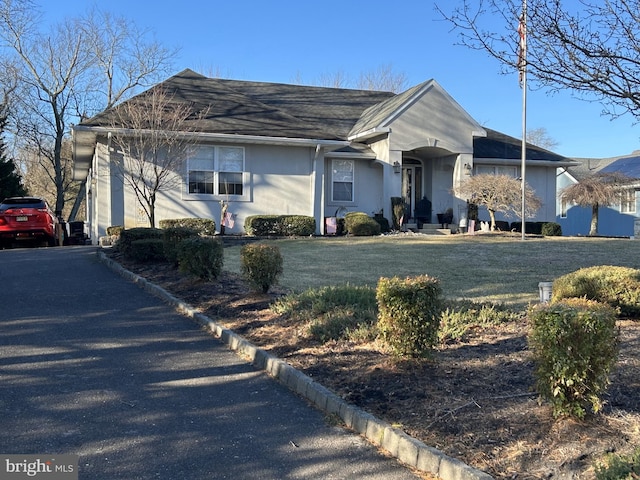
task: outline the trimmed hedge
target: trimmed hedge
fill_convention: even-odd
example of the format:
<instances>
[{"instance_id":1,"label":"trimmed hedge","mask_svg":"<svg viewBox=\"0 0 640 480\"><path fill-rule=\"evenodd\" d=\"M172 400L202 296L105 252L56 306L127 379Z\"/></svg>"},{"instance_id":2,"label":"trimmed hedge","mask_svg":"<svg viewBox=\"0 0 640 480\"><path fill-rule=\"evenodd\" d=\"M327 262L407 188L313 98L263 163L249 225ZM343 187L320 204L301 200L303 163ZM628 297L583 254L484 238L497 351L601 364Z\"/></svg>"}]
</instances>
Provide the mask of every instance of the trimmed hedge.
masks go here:
<instances>
[{"instance_id":1,"label":"trimmed hedge","mask_svg":"<svg viewBox=\"0 0 640 480\"><path fill-rule=\"evenodd\" d=\"M350 212L345 215L345 227L346 233L355 236L373 236L381 234L381 225L365 213L361 212Z\"/></svg>"},{"instance_id":2,"label":"trimmed hedge","mask_svg":"<svg viewBox=\"0 0 640 480\"><path fill-rule=\"evenodd\" d=\"M423 275L404 279L396 277L379 279L376 291L376 298L378 305L378 320L377 324L382 338L390 347L395 355L413 357L428 357L439 340L439 326L444 304L442 297L442 291L438 279Z\"/></svg>"},{"instance_id":3,"label":"trimmed hedge","mask_svg":"<svg viewBox=\"0 0 640 480\"><path fill-rule=\"evenodd\" d=\"M143 227L135 227L137 228L126 229L121 231L119 238L115 246L125 257L132 258L132 250L131 246L134 241L140 240L151 239L162 240L162 230L157 228Z\"/></svg>"},{"instance_id":4,"label":"trimmed hedge","mask_svg":"<svg viewBox=\"0 0 640 480\"><path fill-rule=\"evenodd\" d=\"M295 215L254 215L246 218L244 224L244 230L248 235L257 236L310 236L314 234L316 229L316 223L314 218L309 216Z\"/></svg>"},{"instance_id":5,"label":"trimmed hedge","mask_svg":"<svg viewBox=\"0 0 640 480\"><path fill-rule=\"evenodd\" d=\"M529 310L530 330L528 336L529 346L533 354L535 365L536 388L541 397L552 403L554 416L568 416L583 418L588 408L596 414L603 406L601 398L609 382L609 375L617 359L618 351L618 331L616 327L616 313L610 306L585 299L571 298L555 304L541 304Z\"/></svg>"},{"instance_id":6,"label":"trimmed hedge","mask_svg":"<svg viewBox=\"0 0 640 480\"><path fill-rule=\"evenodd\" d=\"M216 280L222 271L223 263L224 248L222 242L215 238L198 236L188 238L180 242L178 249L178 265L181 272L193 275L203 280Z\"/></svg>"},{"instance_id":7,"label":"trimmed hedge","mask_svg":"<svg viewBox=\"0 0 640 480\"><path fill-rule=\"evenodd\" d=\"M197 218L181 218L179 219L168 219L160 220L159 225L161 229L176 228L182 227L183 228L188 228L196 231L201 235L205 235L212 236L216 234L216 224L213 219Z\"/></svg>"},{"instance_id":8,"label":"trimmed hedge","mask_svg":"<svg viewBox=\"0 0 640 480\"><path fill-rule=\"evenodd\" d=\"M545 236L562 236L562 229L560 224L553 222L547 222L542 225L541 234Z\"/></svg>"},{"instance_id":9,"label":"trimmed hedge","mask_svg":"<svg viewBox=\"0 0 640 480\"><path fill-rule=\"evenodd\" d=\"M267 293L271 286L275 284L283 271L283 260L278 246L259 243L244 245L241 250L241 260L242 272L249 283L258 290Z\"/></svg>"},{"instance_id":10,"label":"trimmed hedge","mask_svg":"<svg viewBox=\"0 0 640 480\"><path fill-rule=\"evenodd\" d=\"M141 263L166 260L164 253L164 244L163 240L155 238L146 238L132 241L130 247L127 257Z\"/></svg>"},{"instance_id":11,"label":"trimmed hedge","mask_svg":"<svg viewBox=\"0 0 640 480\"><path fill-rule=\"evenodd\" d=\"M178 264L178 256L179 244L184 240L188 238L197 237L200 235L198 231L192 228L179 226L181 227L168 227L163 229L163 244L164 254L167 260L177 266Z\"/></svg>"},{"instance_id":12,"label":"trimmed hedge","mask_svg":"<svg viewBox=\"0 0 640 480\"><path fill-rule=\"evenodd\" d=\"M637 318L640 314L640 270L628 267L614 266L594 266L581 269L558 278L553 282L552 293L552 302L556 302L566 298L578 298L582 297L604 303L618 309L621 315Z\"/></svg>"}]
</instances>

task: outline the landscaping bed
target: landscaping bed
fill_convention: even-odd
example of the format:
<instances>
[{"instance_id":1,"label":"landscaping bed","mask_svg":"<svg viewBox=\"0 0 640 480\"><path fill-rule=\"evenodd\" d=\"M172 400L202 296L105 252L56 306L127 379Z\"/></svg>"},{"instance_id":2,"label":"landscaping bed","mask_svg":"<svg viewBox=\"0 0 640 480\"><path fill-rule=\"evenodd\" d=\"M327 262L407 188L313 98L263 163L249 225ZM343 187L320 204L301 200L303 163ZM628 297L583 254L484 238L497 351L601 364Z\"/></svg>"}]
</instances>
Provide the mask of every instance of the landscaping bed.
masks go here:
<instances>
[{"instance_id":1,"label":"landscaping bed","mask_svg":"<svg viewBox=\"0 0 640 480\"><path fill-rule=\"evenodd\" d=\"M640 347L640 322L620 320L620 354L602 414L587 417L584 421L553 419L549 405L541 404L532 389L534 382L533 367L526 340L527 327L526 320L473 330L461 340L440 346L431 360L396 360L378 343L332 342L321 344L309 337L306 326L276 314L268 307L282 292L276 291L264 295L251 292L239 276L226 272L215 282L200 281L180 273L168 264L136 264L119 257L116 251L106 250L107 254L127 268L172 293L261 348L281 358L355 405L400 428L412 436L497 478L530 479L557 478L594 478L594 462L608 452L629 453L640 444L640 361L637 354Z\"/></svg>"}]
</instances>

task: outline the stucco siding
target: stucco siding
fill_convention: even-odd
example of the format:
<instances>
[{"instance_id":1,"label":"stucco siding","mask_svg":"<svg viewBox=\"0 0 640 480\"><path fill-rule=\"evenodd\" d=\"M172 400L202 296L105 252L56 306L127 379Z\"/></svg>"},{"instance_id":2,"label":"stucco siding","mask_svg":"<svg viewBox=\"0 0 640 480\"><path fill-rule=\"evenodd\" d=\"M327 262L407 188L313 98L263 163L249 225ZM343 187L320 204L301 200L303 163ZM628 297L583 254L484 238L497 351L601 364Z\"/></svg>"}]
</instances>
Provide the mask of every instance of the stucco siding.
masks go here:
<instances>
[{"instance_id":1,"label":"stucco siding","mask_svg":"<svg viewBox=\"0 0 640 480\"><path fill-rule=\"evenodd\" d=\"M446 95L437 88L431 88L415 102L408 106L402 113L389 124L392 132L390 146L391 150L410 150L424 146L439 147L455 153L473 152L473 140L471 132L478 127L476 123L471 122L465 112Z\"/></svg>"}]
</instances>

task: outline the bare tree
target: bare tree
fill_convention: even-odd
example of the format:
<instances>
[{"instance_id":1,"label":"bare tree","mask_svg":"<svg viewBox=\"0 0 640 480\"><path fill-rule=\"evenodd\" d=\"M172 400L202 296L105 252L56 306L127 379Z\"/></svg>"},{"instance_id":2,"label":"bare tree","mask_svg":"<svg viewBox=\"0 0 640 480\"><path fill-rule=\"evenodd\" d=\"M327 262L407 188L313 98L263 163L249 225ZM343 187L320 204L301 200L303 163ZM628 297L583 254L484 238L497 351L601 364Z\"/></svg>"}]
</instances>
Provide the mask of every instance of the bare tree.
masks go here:
<instances>
[{"instance_id":1,"label":"bare tree","mask_svg":"<svg viewBox=\"0 0 640 480\"><path fill-rule=\"evenodd\" d=\"M585 0L570 3L559 0L528 0L527 13L527 49L526 68L533 83L552 91L569 90L579 98L602 101L605 114L615 117L628 112L636 117L640 117L640 0L617 0L613 1ZM517 27L522 7L522 0L460 0L458 7L446 13L442 8L436 7L459 34L460 43L470 48L483 51L500 62L504 73L514 73L518 66L518 54Z\"/></svg>"},{"instance_id":2,"label":"bare tree","mask_svg":"<svg viewBox=\"0 0 640 480\"><path fill-rule=\"evenodd\" d=\"M315 81L310 83L314 85L333 88L355 88L363 90L384 91L400 93L406 89L408 81L405 73L394 73L392 65L383 65L373 70L360 73L359 77L354 81L343 71L323 74ZM300 73L298 71L291 81L295 84L305 84Z\"/></svg>"},{"instance_id":3,"label":"bare tree","mask_svg":"<svg viewBox=\"0 0 640 480\"><path fill-rule=\"evenodd\" d=\"M11 127L16 138L23 143L19 147L31 153L45 168L55 188L55 210L62 212L67 201L66 190L70 184L68 160L62 156L62 146L69 133L70 124L90 112L100 111L137 88L155 80L155 76L173 55L152 42L145 44L144 33L127 21L106 15L99 15L95 10L85 17L67 19L45 31L40 30L41 15L38 5L32 0L0 0L0 42L6 54L0 58L0 70L14 68L17 87L12 96L12 108Z\"/></svg>"},{"instance_id":4,"label":"bare tree","mask_svg":"<svg viewBox=\"0 0 640 480\"><path fill-rule=\"evenodd\" d=\"M470 203L486 207L489 213L492 231L496 229L496 223L495 216L498 211L509 217L521 214L522 198L522 188L521 181L507 175L478 174L470 177L455 189L455 194L462 198L466 198ZM537 197L530 186L526 184L525 193L525 204L526 208L525 215L532 218L542 205L541 199Z\"/></svg>"},{"instance_id":5,"label":"bare tree","mask_svg":"<svg viewBox=\"0 0 640 480\"><path fill-rule=\"evenodd\" d=\"M572 203L584 207L591 207L592 211L589 235L592 236L598 235L598 224L599 208L609 206L618 203L624 190L624 186L629 184L631 179L624 175L617 173L596 173L579 181L578 183L567 186L560 193L560 198L567 203Z\"/></svg>"},{"instance_id":6,"label":"bare tree","mask_svg":"<svg viewBox=\"0 0 640 480\"><path fill-rule=\"evenodd\" d=\"M538 128L527 130L526 139L527 143L530 143L537 146L551 151L559 145L559 142L549 136L547 130L543 127Z\"/></svg>"},{"instance_id":7,"label":"bare tree","mask_svg":"<svg viewBox=\"0 0 640 480\"><path fill-rule=\"evenodd\" d=\"M387 65L383 65L372 71L361 73L357 83L357 88L366 90L385 91L399 93L405 90L407 86L407 76L403 73L394 73L391 63Z\"/></svg>"},{"instance_id":8,"label":"bare tree","mask_svg":"<svg viewBox=\"0 0 640 480\"><path fill-rule=\"evenodd\" d=\"M133 191L140 205L144 210L151 227L155 227L155 207L158 193L174 187L181 182L181 174L185 160L192 150L194 142L193 136L188 134L195 131L195 125L207 112L195 112L190 104L175 100L170 93L157 85L146 92L118 105L108 112L110 127L113 132L112 143L119 154L112 157L113 161L124 181Z\"/></svg>"}]
</instances>

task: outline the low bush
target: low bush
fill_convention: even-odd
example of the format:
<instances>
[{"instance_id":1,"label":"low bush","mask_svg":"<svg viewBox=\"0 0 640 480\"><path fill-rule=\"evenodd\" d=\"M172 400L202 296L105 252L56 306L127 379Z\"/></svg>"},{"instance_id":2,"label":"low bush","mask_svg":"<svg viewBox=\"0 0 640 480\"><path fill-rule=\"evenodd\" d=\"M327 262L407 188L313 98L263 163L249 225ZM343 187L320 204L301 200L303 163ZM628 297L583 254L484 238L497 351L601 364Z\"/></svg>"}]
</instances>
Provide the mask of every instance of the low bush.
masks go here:
<instances>
[{"instance_id":1,"label":"low bush","mask_svg":"<svg viewBox=\"0 0 640 480\"><path fill-rule=\"evenodd\" d=\"M525 233L535 235L541 235L543 226L545 222L525 222ZM512 231L521 232L521 228L522 222L512 222L510 226Z\"/></svg>"},{"instance_id":2,"label":"low bush","mask_svg":"<svg viewBox=\"0 0 640 480\"><path fill-rule=\"evenodd\" d=\"M218 278L222 270L224 250L222 242L215 238L198 236L188 238L181 241L178 246L177 259L178 257L178 267L180 271L197 277L203 280L213 280Z\"/></svg>"},{"instance_id":3,"label":"low bush","mask_svg":"<svg viewBox=\"0 0 640 480\"><path fill-rule=\"evenodd\" d=\"M167 227L162 230L164 254L167 260L176 266L178 265L178 251L180 242L188 238L196 237L200 235L198 231L192 228L178 226L180 227Z\"/></svg>"},{"instance_id":4,"label":"low bush","mask_svg":"<svg viewBox=\"0 0 640 480\"><path fill-rule=\"evenodd\" d=\"M142 227L128 229L122 230L115 246L125 257L130 258L132 254L131 250L131 246L134 241L151 239L162 240L162 230L156 228Z\"/></svg>"},{"instance_id":5,"label":"low bush","mask_svg":"<svg viewBox=\"0 0 640 480\"><path fill-rule=\"evenodd\" d=\"M542 225L541 234L545 236L562 236L562 229L560 224L553 222L547 222Z\"/></svg>"},{"instance_id":6,"label":"low bush","mask_svg":"<svg viewBox=\"0 0 640 480\"><path fill-rule=\"evenodd\" d=\"M370 236L379 235L381 232L381 226L373 218L362 212L350 212L345 215L345 229L348 234L355 236Z\"/></svg>"},{"instance_id":7,"label":"low bush","mask_svg":"<svg viewBox=\"0 0 640 480\"><path fill-rule=\"evenodd\" d=\"M391 231L390 225L388 219L381 215L375 215L373 218L374 221L380 225L380 232L383 233L387 233Z\"/></svg>"},{"instance_id":8,"label":"low bush","mask_svg":"<svg viewBox=\"0 0 640 480\"><path fill-rule=\"evenodd\" d=\"M316 226L315 219L309 216L295 215L254 215L246 218L244 224L245 231L248 235L257 236L309 236L315 233Z\"/></svg>"},{"instance_id":9,"label":"low bush","mask_svg":"<svg viewBox=\"0 0 640 480\"><path fill-rule=\"evenodd\" d=\"M213 219L199 218L181 218L179 219L168 219L160 220L159 225L161 229L178 228L188 228L197 231L200 235L207 236L214 236L216 233L216 224Z\"/></svg>"},{"instance_id":10,"label":"low bush","mask_svg":"<svg viewBox=\"0 0 640 480\"><path fill-rule=\"evenodd\" d=\"M552 304L541 304L529 310L530 327L528 337L529 346L534 357L535 367L536 388L541 397L547 400L552 404L554 416L567 416L583 418L589 407L595 414L602 408L601 397L609 383L609 375L618 355L618 331L616 327L616 313L610 306L589 300L575 298Z\"/></svg>"},{"instance_id":11,"label":"low bush","mask_svg":"<svg viewBox=\"0 0 640 480\"><path fill-rule=\"evenodd\" d=\"M640 478L640 447L638 447L629 455L624 455L610 454L606 456L604 464L597 465L595 469L595 476L596 480L632 480Z\"/></svg>"},{"instance_id":12,"label":"low bush","mask_svg":"<svg viewBox=\"0 0 640 480\"><path fill-rule=\"evenodd\" d=\"M276 283L283 270L283 260L278 247L274 245L270 245L259 243L248 244L243 246L240 253L242 272L249 283L255 288L265 293Z\"/></svg>"},{"instance_id":13,"label":"low bush","mask_svg":"<svg viewBox=\"0 0 640 480\"><path fill-rule=\"evenodd\" d=\"M637 318L640 313L640 270L628 267L612 266L594 266L581 269L558 278L553 282L552 293L552 303L567 298L578 298L582 297L604 303L618 309L621 315Z\"/></svg>"},{"instance_id":14,"label":"low bush","mask_svg":"<svg viewBox=\"0 0 640 480\"><path fill-rule=\"evenodd\" d=\"M308 325L308 333L315 339L322 343L334 340L369 341L374 339L377 335L376 323L377 315L377 307L374 288L363 286L340 285L342 286L329 286L316 289L309 289L301 293L288 295L279 299L271 305L272 310L277 313L286 315Z\"/></svg>"},{"instance_id":15,"label":"low bush","mask_svg":"<svg viewBox=\"0 0 640 480\"><path fill-rule=\"evenodd\" d=\"M164 255L164 243L161 239L153 238L144 238L146 239L135 240L131 242L128 252L127 257L134 261L143 263L155 261L164 261L167 259Z\"/></svg>"},{"instance_id":16,"label":"low bush","mask_svg":"<svg viewBox=\"0 0 640 480\"><path fill-rule=\"evenodd\" d=\"M122 226L111 226L107 227L106 232L108 236L119 236L124 229L124 227Z\"/></svg>"},{"instance_id":17,"label":"low bush","mask_svg":"<svg viewBox=\"0 0 640 480\"><path fill-rule=\"evenodd\" d=\"M502 305L493 303L477 302L469 300L447 300L444 305L444 309L441 316L439 332L439 339L443 343L460 340L464 338L469 332L479 328L484 328L510 322L514 322L522 318L523 314L512 310Z\"/></svg>"},{"instance_id":18,"label":"low bush","mask_svg":"<svg viewBox=\"0 0 640 480\"><path fill-rule=\"evenodd\" d=\"M379 279L376 291L376 298L378 305L378 320L377 324L382 338L390 347L394 354L399 356L420 357L430 356L434 347L437 343L440 319L443 308L442 292L438 279L424 275L402 279L396 277Z\"/></svg>"},{"instance_id":19,"label":"low bush","mask_svg":"<svg viewBox=\"0 0 640 480\"><path fill-rule=\"evenodd\" d=\"M496 223L496 229L499 231L506 232L510 231L510 223L507 221L500 221L498 220L494 223Z\"/></svg>"}]
</instances>

